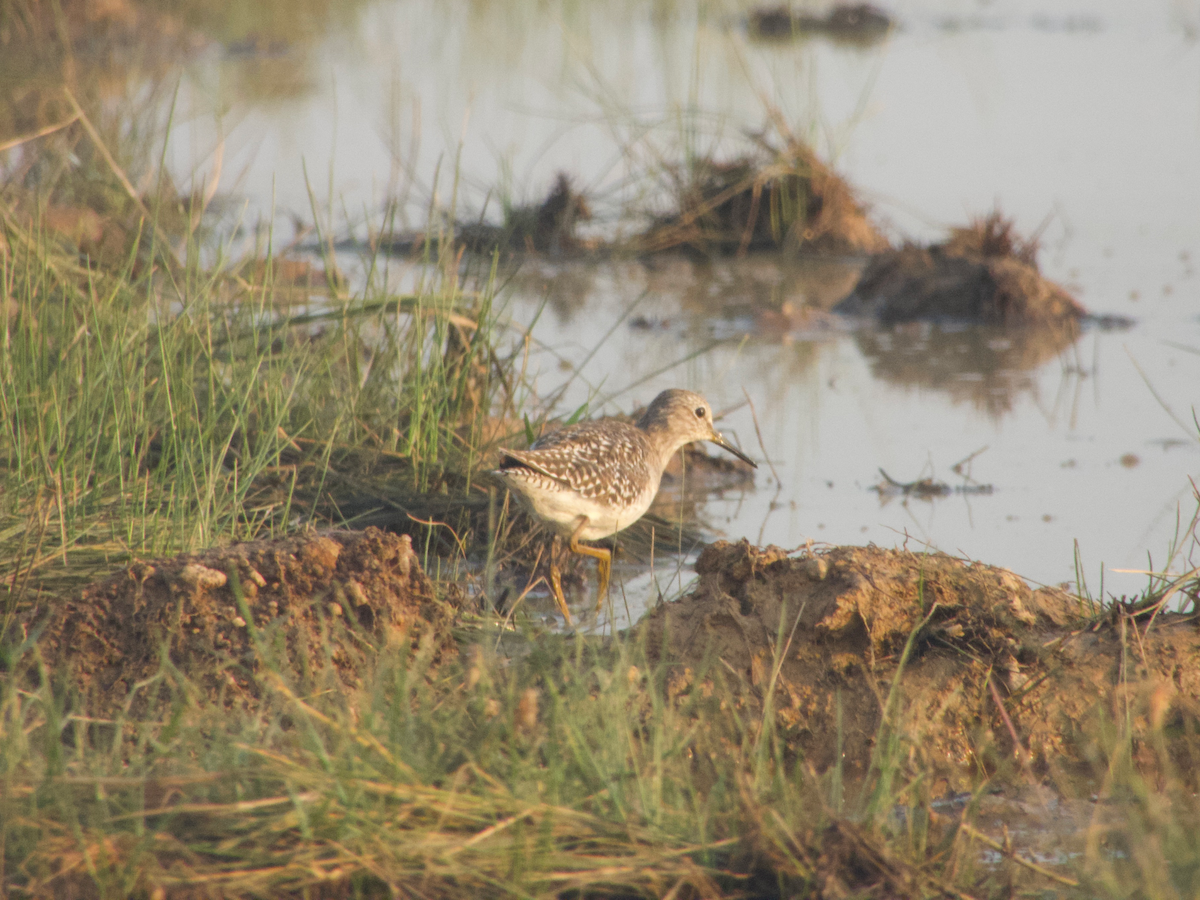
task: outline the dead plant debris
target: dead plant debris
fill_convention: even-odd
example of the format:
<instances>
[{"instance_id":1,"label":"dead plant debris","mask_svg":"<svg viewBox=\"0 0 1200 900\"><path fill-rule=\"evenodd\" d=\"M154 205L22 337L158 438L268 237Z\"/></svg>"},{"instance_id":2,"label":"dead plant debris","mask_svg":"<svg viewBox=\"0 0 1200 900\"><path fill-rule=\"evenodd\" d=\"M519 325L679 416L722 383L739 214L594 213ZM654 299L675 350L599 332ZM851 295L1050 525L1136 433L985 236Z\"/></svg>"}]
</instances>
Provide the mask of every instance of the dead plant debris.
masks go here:
<instances>
[{"instance_id":1,"label":"dead plant debris","mask_svg":"<svg viewBox=\"0 0 1200 900\"><path fill-rule=\"evenodd\" d=\"M539 204L519 205L506 209L503 223L497 226L484 223L459 225L459 236L464 245L473 252L491 253L496 248L555 256L593 248L577 234L578 224L591 220L592 210L586 196L575 188L572 178L566 172L559 172L550 191Z\"/></svg>"},{"instance_id":2,"label":"dead plant debris","mask_svg":"<svg viewBox=\"0 0 1200 900\"><path fill-rule=\"evenodd\" d=\"M953 486L929 476L905 482L893 478L880 467L881 481L870 489L879 494L882 499L886 499L899 496L929 500L954 494L971 495L990 495L994 490L994 485L971 482Z\"/></svg>"},{"instance_id":3,"label":"dead plant debris","mask_svg":"<svg viewBox=\"0 0 1200 900\"><path fill-rule=\"evenodd\" d=\"M645 253L684 249L704 255L744 253L751 250L778 249L836 254L879 252L889 245L867 216L849 184L824 164L808 146L793 137L780 149L763 144L759 152L724 162L703 156L669 172L677 209L657 220L636 244Z\"/></svg>"}]
</instances>

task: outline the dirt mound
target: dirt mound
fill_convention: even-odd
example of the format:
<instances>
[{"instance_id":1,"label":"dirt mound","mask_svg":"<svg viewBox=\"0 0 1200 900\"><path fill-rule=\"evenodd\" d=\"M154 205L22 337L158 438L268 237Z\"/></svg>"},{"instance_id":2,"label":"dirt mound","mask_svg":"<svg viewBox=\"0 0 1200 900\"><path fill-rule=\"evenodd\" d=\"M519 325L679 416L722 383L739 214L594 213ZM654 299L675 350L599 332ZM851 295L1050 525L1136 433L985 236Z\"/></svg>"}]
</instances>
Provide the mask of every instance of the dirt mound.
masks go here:
<instances>
[{"instance_id":1,"label":"dirt mound","mask_svg":"<svg viewBox=\"0 0 1200 900\"><path fill-rule=\"evenodd\" d=\"M470 251L480 253L490 253L498 248L512 251L547 254L553 256L595 248L577 234L578 224L591 220L592 212L586 196L575 188L571 178L566 172L559 172L551 189L542 202L531 205L513 206L506 209L503 224L498 226L484 223L460 223L457 236Z\"/></svg>"},{"instance_id":2,"label":"dirt mound","mask_svg":"<svg viewBox=\"0 0 1200 900\"><path fill-rule=\"evenodd\" d=\"M158 677L181 673L193 688L231 705L248 705L256 700L267 660L287 677L308 678L319 672L335 672L344 685L354 685L368 660L386 644L432 640L438 653L453 652L450 628L456 616L453 606L437 598L414 553L410 538L368 529L364 532L335 531L248 543L131 566L50 609L30 630L42 629L38 647L52 677L69 679L78 686L92 715L111 715L132 699L132 712L145 708Z\"/></svg>"},{"instance_id":3,"label":"dirt mound","mask_svg":"<svg viewBox=\"0 0 1200 900\"><path fill-rule=\"evenodd\" d=\"M1010 222L995 212L967 228L953 229L947 242L926 246L910 245L878 254L865 269L855 290L835 307L835 311L849 315L874 317L886 325L919 320L947 320L1019 326L1078 322L1087 312L1065 289L1041 276L1036 264L1036 241L1021 241Z\"/></svg>"},{"instance_id":4,"label":"dirt mound","mask_svg":"<svg viewBox=\"0 0 1200 900\"><path fill-rule=\"evenodd\" d=\"M1159 614L1149 626L1132 616L1103 621L1087 617L1079 600L1057 589L1032 590L1011 572L942 555L847 546L795 559L776 547L758 549L745 542L710 545L696 562L701 582L690 596L658 608L637 627L675 670L673 691L711 690L712 680L733 673L740 703L759 710L769 693L787 740L818 770L828 770L840 752L847 777L863 776L871 764L876 738L896 728L898 763L928 771L942 789L967 787L978 774L1058 771L1070 776L1085 775L1102 762L1104 723L1132 722L1135 754L1144 750L1151 766L1164 739L1180 771L1195 773L1200 757L1200 737L1192 724L1200 712L1200 634L1194 616ZM907 649L907 657L895 693L890 689Z\"/></svg>"},{"instance_id":5,"label":"dirt mound","mask_svg":"<svg viewBox=\"0 0 1200 900\"><path fill-rule=\"evenodd\" d=\"M726 162L701 157L671 175L677 210L656 222L636 244L643 253L683 248L703 255L744 253L749 250L766 249L802 250L832 254L876 252L889 245L867 216L848 183L824 164L808 146L793 138L781 149L764 147L759 155L742 157Z\"/></svg>"}]
</instances>

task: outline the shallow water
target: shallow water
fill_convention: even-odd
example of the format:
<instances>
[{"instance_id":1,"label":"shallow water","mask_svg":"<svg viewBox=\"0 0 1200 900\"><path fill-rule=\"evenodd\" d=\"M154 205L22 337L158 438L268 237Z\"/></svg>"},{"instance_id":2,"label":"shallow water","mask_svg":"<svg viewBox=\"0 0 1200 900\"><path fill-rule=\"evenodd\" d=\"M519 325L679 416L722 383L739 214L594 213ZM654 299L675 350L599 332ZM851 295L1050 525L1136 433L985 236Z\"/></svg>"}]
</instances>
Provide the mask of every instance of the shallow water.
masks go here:
<instances>
[{"instance_id":1,"label":"shallow water","mask_svg":"<svg viewBox=\"0 0 1200 900\"><path fill-rule=\"evenodd\" d=\"M684 148L737 152L742 131L762 128L773 105L856 185L895 238L931 239L998 204L1025 234L1041 232L1043 272L1071 287L1089 310L1134 318L1128 331L1090 330L1069 346L975 329L914 328L860 333L801 314L806 305L828 306L853 279L856 261L804 264L757 258L700 266L670 256L649 262L529 263L504 293L505 311L517 328L536 320L531 368L543 396L570 379L560 410L627 411L669 385L698 389L729 414L721 425L745 449L772 462L759 468L756 487L709 497L702 514L715 533L796 548L807 541L936 547L1009 568L1038 583L1074 582L1076 542L1091 592L1136 592L1145 577L1116 571L1164 565L1180 515L1185 526L1195 508L1189 477L1200 476L1200 435L1192 415L1200 391L1200 5L1197 0L1061 2L915 2L896 9L902 27L884 42L864 50L818 40L760 43L747 39L737 4L641 4L615 1L585 4L377 2L356 23L308 51L309 89L279 104L243 99L231 88L243 59L213 51L188 64L169 155L177 172L211 173L211 149L223 140L222 189L246 199L248 221L311 217L305 171L318 197L335 197L333 221L361 237L394 198L401 223L420 224L432 198L466 212L497 211L496 189L523 203L541 197L561 168L593 195L599 232L624 227L613 211L638 198L649 209L661 202L660 186L634 176L656 158L680 159ZM674 565L658 562L654 573L624 568L619 619L679 586ZM990 484L991 493L958 493L928 501L874 492L882 469L901 482L932 475L950 485ZM763 438L761 448L745 394L752 399ZM951 470L969 456L969 482Z\"/></svg>"}]
</instances>

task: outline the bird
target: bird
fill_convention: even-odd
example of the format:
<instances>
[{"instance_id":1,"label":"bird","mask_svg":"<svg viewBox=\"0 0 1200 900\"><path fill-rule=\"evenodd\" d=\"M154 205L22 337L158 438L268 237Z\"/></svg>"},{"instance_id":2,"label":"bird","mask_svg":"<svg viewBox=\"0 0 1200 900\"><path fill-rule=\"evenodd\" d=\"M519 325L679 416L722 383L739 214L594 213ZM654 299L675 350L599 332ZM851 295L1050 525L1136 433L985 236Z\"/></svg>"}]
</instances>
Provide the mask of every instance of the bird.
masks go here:
<instances>
[{"instance_id":1,"label":"bird","mask_svg":"<svg viewBox=\"0 0 1200 900\"><path fill-rule=\"evenodd\" d=\"M657 493L665 466L677 450L693 441L710 441L757 469L757 464L716 430L710 404L700 394L680 388L661 391L634 425L617 419L601 419L569 425L541 437L525 450L501 449L499 467L492 473L539 519L555 529L555 549L564 536L572 552L597 559L599 582L597 610L601 607L610 582L612 551L582 543L607 537L632 525L647 511ZM550 569L551 590L568 626L573 624L561 585L556 553L551 554Z\"/></svg>"}]
</instances>

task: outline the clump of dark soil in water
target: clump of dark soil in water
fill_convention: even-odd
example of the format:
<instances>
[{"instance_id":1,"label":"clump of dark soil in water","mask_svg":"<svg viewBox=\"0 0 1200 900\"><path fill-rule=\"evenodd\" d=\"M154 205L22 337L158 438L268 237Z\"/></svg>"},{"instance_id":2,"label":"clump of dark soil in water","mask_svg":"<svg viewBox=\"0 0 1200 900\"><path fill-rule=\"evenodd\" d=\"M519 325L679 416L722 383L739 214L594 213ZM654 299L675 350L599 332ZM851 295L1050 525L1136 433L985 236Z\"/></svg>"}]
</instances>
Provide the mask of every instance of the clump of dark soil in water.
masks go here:
<instances>
[{"instance_id":1,"label":"clump of dark soil in water","mask_svg":"<svg viewBox=\"0 0 1200 900\"><path fill-rule=\"evenodd\" d=\"M523 252L547 254L553 256L567 253L595 249L577 235L578 224L592 219L591 207L585 195L576 190L569 175L559 172L551 189L543 201L537 204L514 206L505 210L504 223L498 226L480 223L460 225L458 230L460 241L471 251L488 253L497 248Z\"/></svg>"},{"instance_id":2,"label":"clump of dark soil in water","mask_svg":"<svg viewBox=\"0 0 1200 900\"><path fill-rule=\"evenodd\" d=\"M822 36L843 43L867 46L885 38L894 26L894 22L886 12L870 4L837 5L824 16L794 13L786 6L764 7L751 11L747 21L748 31L751 37L767 40L781 40L804 36Z\"/></svg>"},{"instance_id":3,"label":"clump of dark soil in water","mask_svg":"<svg viewBox=\"0 0 1200 900\"><path fill-rule=\"evenodd\" d=\"M953 229L947 241L929 246L910 245L878 254L866 267L854 291L834 308L839 313L856 316L871 316L886 325L922 320L942 320L1010 326L1075 325L1087 312L1064 288L1042 277L1036 263L1037 241L1023 241L1016 235L1012 222L995 211L965 228Z\"/></svg>"},{"instance_id":4,"label":"clump of dark soil in water","mask_svg":"<svg viewBox=\"0 0 1200 900\"><path fill-rule=\"evenodd\" d=\"M184 677L192 689L231 706L251 706L259 697L268 666L277 668L288 683L332 673L343 686L354 687L369 662L383 647L431 642L430 651L441 656L455 651L450 629L458 613L450 601L439 600L413 552L411 539L371 529L361 532L335 531L248 543L131 566L41 613L34 611L31 632L42 631L37 646L48 670L79 688L91 715L109 716L127 705L135 716L154 700L155 676Z\"/></svg>"},{"instance_id":5,"label":"clump of dark soil in water","mask_svg":"<svg viewBox=\"0 0 1200 900\"><path fill-rule=\"evenodd\" d=\"M314 294L345 288L348 283L345 274L336 266L324 267L307 260L290 258L284 255L261 257L246 261L240 266L239 281L250 294L263 294L269 289L272 302L278 306L294 303L308 302Z\"/></svg>"},{"instance_id":6,"label":"clump of dark soil in water","mask_svg":"<svg viewBox=\"0 0 1200 900\"><path fill-rule=\"evenodd\" d=\"M731 254L764 249L804 250L832 254L878 252L889 245L865 213L849 185L820 160L810 148L793 138L781 149L764 145L760 153L723 162L701 157L669 173L677 210L659 219L636 243L637 249L648 253L681 248L704 255Z\"/></svg>"},{"instance_id":7,"label":"clump of dark soil in water","mask_svg":"<svg viewBox=\"0 0 1200 900\"><path fill-rule=\"evenodd\" d=\"M710 691L715 681L732 679L736 702L752 718L770 694L777 722L789 743L817 771L828 771L840 754L846 778L862 777L887 748L875 746L878 737L898 736L890 764L929 774L935 792L967 788L981 776L1086 778L1107 766L1115 723L1131 722L1134 761L1150 769L1163 763L1163 747L1176 772L1194 781L1200 759L1200 633L1195 615L1093 617L1080 600L1057 589L1032 590L1011 572L942 555L845 546L793 559L777 547L759 549L744 542L711 544L698 559L699 586L682 600L660 606L637 626L648 647L674 669L672 692Z\"/></svg>"}]
</instances>

